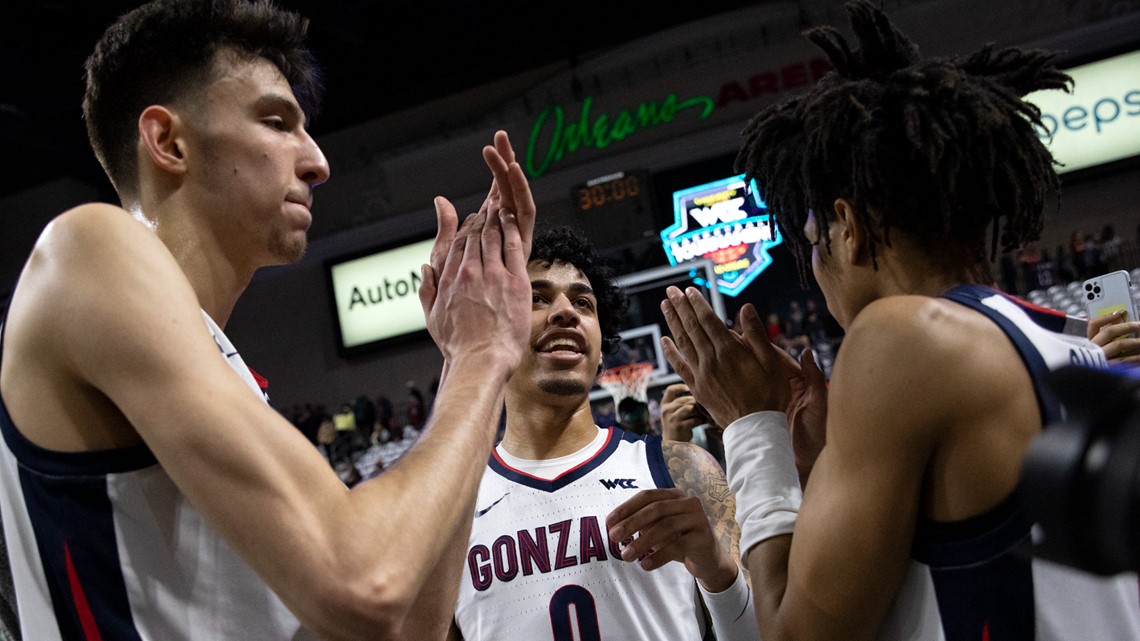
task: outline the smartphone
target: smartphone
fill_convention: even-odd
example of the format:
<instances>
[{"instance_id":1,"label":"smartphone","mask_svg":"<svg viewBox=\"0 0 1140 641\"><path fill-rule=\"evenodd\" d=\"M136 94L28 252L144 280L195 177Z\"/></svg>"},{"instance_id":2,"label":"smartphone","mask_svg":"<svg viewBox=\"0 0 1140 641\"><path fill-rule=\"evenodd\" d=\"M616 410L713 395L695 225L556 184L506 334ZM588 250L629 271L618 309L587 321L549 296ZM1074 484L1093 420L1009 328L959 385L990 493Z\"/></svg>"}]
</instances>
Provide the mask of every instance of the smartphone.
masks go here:
<instances>
[{"instance_id":1,"label":"smartphone","mask_svg":"<svg viewBox=\"0 0 1140 641\"><path fill-rule=\"evenodd\" d=\"M1096 318L1122 310L1126 312L1125 322L1138 320L1136 306L1132 296L1129 271L1119 270L1085 280L1082 284L1082 288L1089 319Z\"/></svg>"}]
</instances>

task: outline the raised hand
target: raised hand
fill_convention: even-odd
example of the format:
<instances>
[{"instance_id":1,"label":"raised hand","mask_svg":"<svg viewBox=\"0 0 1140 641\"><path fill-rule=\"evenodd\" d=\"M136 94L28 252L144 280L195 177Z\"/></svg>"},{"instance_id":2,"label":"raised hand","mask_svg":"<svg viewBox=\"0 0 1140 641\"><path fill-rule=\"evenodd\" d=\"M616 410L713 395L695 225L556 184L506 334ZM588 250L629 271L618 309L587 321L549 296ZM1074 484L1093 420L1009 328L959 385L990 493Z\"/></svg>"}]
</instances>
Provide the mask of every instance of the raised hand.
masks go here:
<instances>
[{"instance_id":1,"label":"raised hand","mask_svg":"<svg viewBox=\"0 0 1140 641\"><path fill-rule=\"evenodd\" d=\"M718 424L726 427L737 418L756 411L771 410L786 411L791 395L787 369L780 350L768 342L766 330L754 308L748 303L741 311L740 333L730 330L718 316L696 288L689 288L684 292L671 285L661 306L672 336L661 339L665 356L696 397Z\"/></svg>"},{"instance_id":2,"label":"raised hand","mask_svg":"<svg viewBox=\"0 0 1140 641\"><path fill-rule=\"evenodd\" d=\"M826 442L827 396L827 383L824 373L818 366L810 349L803 349L798 363L786 352L791 394L786 412L790 423L797 468L800 474L801 486L805 486L809 473Z\"/></svg>"},{"instance_id":3,"label":"raised hand","mask_svg":"<svg viewBox=\"0 0 1140 641\"><path fill-rule=\"evenodd\" d=\"M675 383L668 386L665 390L662 397L660 414L662 423L662 435L665 439L688 442L692 440L692 429L708 421L686 384L680 383Z\"/></svg>"},{"instance_id":4,"label":"raised hand","mask_svg":"<svg viewBox=\"0 0 1140 641\"><path fill-rule=\"evenodd\" d=\"M460 344L482 349L490 341L506 340L512 346L504 353L516 364L529 331L525 322L529 317L529 280L526 270L534 227L536 209L528 182L517 162L506 133L498 131L493 144L483 148L483 158L493 176L490 190L479 211L468 216L460 226L454 205L444 197L436 197L437 232L428 263L420 267L423 280L419 294L429 332L447 359L451 358ZM482 321L490 321L474 310L467 312L458 311L470 305L485 312L489 304L500 318L487 326L496 328L484 337L462 337L455 327L458 322L475 332ZM474 313L469 322L463 318L463 313ZM453 315L439 305L456 310Z\"/></svg>"},{"instance_id":5,"label":"raised hand","mask_svg":"<svg viewBox=\"0 0 1140 641\"><path fill-rule=\"evenodd\" d=\"M483 159L492 172L493 178L487 201L498 199L500 206L517 214L524 257L529 258L535 222L536 208L527 180L520 165L515 161L515 154L505 131L499 130L494 137L494 144L483 147Z\"/></svg>"}]
</instances>

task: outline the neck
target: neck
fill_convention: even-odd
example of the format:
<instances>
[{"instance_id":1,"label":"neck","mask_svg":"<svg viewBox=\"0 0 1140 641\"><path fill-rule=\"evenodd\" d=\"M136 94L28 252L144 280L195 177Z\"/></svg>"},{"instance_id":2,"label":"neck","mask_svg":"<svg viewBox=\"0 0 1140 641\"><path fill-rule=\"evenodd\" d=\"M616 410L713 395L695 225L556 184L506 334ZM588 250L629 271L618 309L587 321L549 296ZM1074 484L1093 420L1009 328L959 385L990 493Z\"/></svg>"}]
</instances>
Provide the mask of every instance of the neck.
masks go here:
<instances>
[{"instance_id":1,"label":"neck","mask_svg":"<svg viewBox=\"0 0 1140 641\"><path fill-rule=\"evenodd\" d=\"M502 445L507 452L516 457L532 460L544 460L568 455L586 446L598 433L590 407L588 396L552 398L547 402L534 400L534 395L508 391L506 401L507 420Z\"/></svg>"},{"instance_id":2,"label":"neck","mask_svg":"<svg viewBox=\"0 0 1140 641\"><path fill-rule=\"evenodd\" d=\"M181 206L175 196L164 200L136 206L131 210L135 217L147 223L167 247L188 279L198 298L201 308L221 327L225 327L237 301L250 282L258 266L251 263L248 256L236 256L216 234L212 234L205 222L188 208Z\"/></svg>"},{"instance_id":3,"label":"neck","mask_svg":"<svg viewBox=\"0 0 1140 641\"><path fill-rule=\"evenodd\" d=\"M974 283L993 284L989 273L975 266L971 261L946 259L942 261L903 239L892 238L892 246L881 250L877 257L878 269L875 273L877 297L905 295L937 296L957 285Z\"/></svg>"}]
</instances>

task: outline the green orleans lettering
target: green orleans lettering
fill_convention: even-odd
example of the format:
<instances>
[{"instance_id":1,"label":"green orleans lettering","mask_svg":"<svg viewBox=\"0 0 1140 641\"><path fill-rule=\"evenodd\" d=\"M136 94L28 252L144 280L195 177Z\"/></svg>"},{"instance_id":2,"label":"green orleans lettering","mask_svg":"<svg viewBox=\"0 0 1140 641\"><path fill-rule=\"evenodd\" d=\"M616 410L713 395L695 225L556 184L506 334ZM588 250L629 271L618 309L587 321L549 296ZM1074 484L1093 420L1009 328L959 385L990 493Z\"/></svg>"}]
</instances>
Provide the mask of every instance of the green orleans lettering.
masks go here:
<instances>
[{"instance_id":1,"label":"green orleans lettering","mask_svg":"<svg viewBox=\"0 0 1140 641\"><path fill-rule=\"evenodd\" d=\"M691 109L699 110L698 118L705 121L715 108L713 98L706 96L696 96L680 101L675 94L668 94L660 103L643 102L634 111L624 110L612 117L606 114L591 117L592 96L582 102L581 114L577 121L568 123L562 106L547 107L537 116L528 143L525 164L526 173L533 179L544 175L553 164L584 147L605 148L614 142L620 141L643 129L673 121L680 112ZM549 140L549 146L544 150L540 149L540 141Z\"/></svg>"}]
</instances>

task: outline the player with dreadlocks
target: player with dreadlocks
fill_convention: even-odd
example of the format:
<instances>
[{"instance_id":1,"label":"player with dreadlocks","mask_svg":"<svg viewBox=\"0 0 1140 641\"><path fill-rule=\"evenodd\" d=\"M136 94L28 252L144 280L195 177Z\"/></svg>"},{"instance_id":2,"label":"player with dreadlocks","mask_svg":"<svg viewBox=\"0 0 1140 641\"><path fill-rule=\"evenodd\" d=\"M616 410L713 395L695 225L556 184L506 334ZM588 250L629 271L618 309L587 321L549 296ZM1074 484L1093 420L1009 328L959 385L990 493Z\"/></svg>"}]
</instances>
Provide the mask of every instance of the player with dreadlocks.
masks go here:
<instances>
[{"instance_id":1,"label":"player with dreadlocks","mask_svg":"<svg viewBox=\"0 0 1140 641\"><path fill-rule=\"evenodd\" d=\"M846 334L828 386L806 350L798 368L769 343L754 307L744 306L736 329L728 329L698 296L672 288L662 306L673 337L664 339L666 354L698 399L725 430L729 482L735 493L743 554L752 576L757 616L765 641L792 639L1024 640L1140 638L1140 599L1136 576L1097 578L1029 555L1033 524L1017 490L1021 463L1031 441L1060 410L1043 374L1076 358L1103 364L1105 355L1062 315L1029 308L991 286L990 263L997 249L1016 247L1039 234L1046 199L1059 187L1053 159L1034 133L1040 113L1021 97L1034 90L1067 88L1071 81L1046 52L986 47L971 56L938 59L920 57L917 48L870 2L847 4L857 48L832 27L817 28L806 35L829 55L833 70L806 94L763 110L748 125L737 163L755 183L796 254L805 278L809 267ZM619 509L612 518L610 537L618 538L638 528L637 517Z\"/></svg>"}]
</instances>

